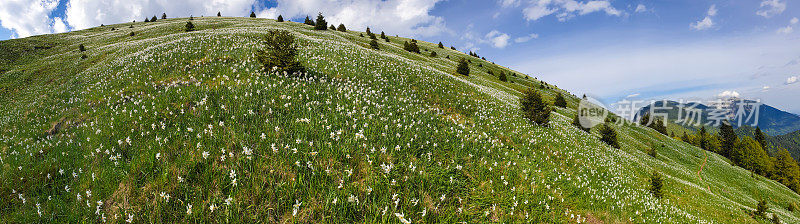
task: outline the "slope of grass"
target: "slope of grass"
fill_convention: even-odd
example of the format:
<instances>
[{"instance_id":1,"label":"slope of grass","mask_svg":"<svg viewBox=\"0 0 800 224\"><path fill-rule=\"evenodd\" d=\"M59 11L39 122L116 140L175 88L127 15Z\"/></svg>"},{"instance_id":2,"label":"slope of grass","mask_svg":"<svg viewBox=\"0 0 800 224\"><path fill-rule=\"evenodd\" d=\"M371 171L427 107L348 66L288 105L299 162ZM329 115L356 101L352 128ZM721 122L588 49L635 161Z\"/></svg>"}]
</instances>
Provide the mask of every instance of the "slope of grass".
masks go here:
<instances>
[{"instance_id":1,"label":"slope of grass","mask_svg":"<svg viewBox=\"0 0 800 224\"><path fill-rule=\"evenodd\" d=\"M25 60L4 60L0 83L0 220L15 222L255 222L398 223L402 221L451 223L526 222L541 223L604 222L615 223L743 223L768 222L749 217L759 199L767 199L772 212L788 223L800 222L797 215L786 210L789 202L800 202L798 195L779 184L728 164L722 157L669 138L649 129L633 126L618 126L622 149L610 148L599 141L597 132L586 133L570 125L578 99L549 85L542 87L537 79L509 75L509 83L487 74L487 69L513 71L431 43L419 42L423 55L402 51L403 38L390 37L391 43L380 41L381 51L368 49L369 38L360 37L358 32L314 31L307 25L263 19L224 18L194 18L198 32L181 32L186 19L167 19L152 23L119 24L66 33L0 42L1 49L16 49L45 43L51 48L11 52L9 57ZM295 34L302 49L299 58L309 70L309 79L262 73L252 54L261 47L259 38L270 29L285 29ZM516 104L521 91L529 87L537 88L551 101L559 91L567 96L570 107L552 113L550 127L533 126L521 118ZM665 176L665 198L653 198L647 191L649 174L659 170ZM473 73L467 77L453 75L457 59L469 56ZM655 159L644 152L652 147L659 152ZM86 46L87 52L77 52L78 43ZM433 49L439 57L427 56Z\"/></svg>"}]
</instances>

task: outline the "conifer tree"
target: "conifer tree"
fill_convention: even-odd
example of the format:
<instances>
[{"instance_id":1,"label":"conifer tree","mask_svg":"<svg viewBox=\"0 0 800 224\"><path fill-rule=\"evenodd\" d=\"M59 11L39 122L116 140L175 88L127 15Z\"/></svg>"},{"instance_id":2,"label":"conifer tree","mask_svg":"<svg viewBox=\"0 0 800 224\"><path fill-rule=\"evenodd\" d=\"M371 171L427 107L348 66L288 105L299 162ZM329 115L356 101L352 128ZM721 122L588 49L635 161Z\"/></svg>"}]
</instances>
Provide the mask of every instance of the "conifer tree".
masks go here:
<instances>
[{"instance_id":1,"label":"conifer tree","mask_svg":"<svg viewBox=\"0 0 800 224\"><path fill-rule=\"evenodd\" d=\"M157 21L157 17L154 15L150 20L150 22L156 22Z\"/></svg>"},{"instance_id":2,"label":"conifer tree","mask_svg":"<svg viewBox=\"0 0 800 224\"><path fill-rule=\"evenodd\" d=\"M146 22L150 22L149 18L147 18L143 21Z\"/></svg>"},{"instance_id":3,"label":"conifer tree","mask_svg":"<svg viewBox=\"0 0 800 224\"><path fill-rule=\"evenodd\" d=\"M768 209L768 207L765 200L761 199L757 205L757 207L755 213L756 216L763 218L765 218L766 213Z\"/></svg>"},{"instance_id":4,"label":"conifer tree","mask_svg":"<svg viewBox=\"0 0 800 224\"><path fill-rule=\"evenodd\" d=\"M312 26L315 26L315 24L313 20L312 20L307 16L305 19L304 24Z\"/></svg>"},{"instance_id":5,"label":"conifer tree","mask_svg":"<svg viewBox=\"0 0 800 224\"><path fill-rule=\"evenodd\" d=\"M250 18L256 18L256 14L252 11L251 10Z\"/></svg>"},{"instance_id":6,"label":"conifer tree","mask_svg":"<svg viewBox=\"0 0 800 224\"><path fill-rule=\"evenodd\" d=\"M184 31L186 32L190 32L195 30L195 27L191 21L190 21L186 23Z\"/></svg>"},{"instance_id":7,"label":"conifer tree","mask_svg":"<svg viewBox=\"0 0 800 224\"><path fill-rule=\"evenodd\" d=\"M442 43L443 42L439 42L438 44L438 48L443 49L444 49L444 47Z\"/></svg>"},{"instance_id":8,"label":"conifer tree","mask_svg":"<svg viewBox=\"0 0 800 224\"><path fill-rule=\"evenodd\" d=\"M452 49L450 50L458 50L453 46L449 47Z\"/></svg>"},{"instance_id":9,"label":"conifer tree","mask_svg":"<svg viewBox=\"0 0 800 224\"><path fill-rule=\"evenodd\" d=\"M556 97L555 102L554 100L554 105L562 108L566 108L567 107L567 103L565 99L561 93L559 93Z\"/></svg>"},{"instance_id":10,"label":"conifer tree","mask_svg":"<svg viewBox=\"0 0 800 224\"><path fill-rule=\"evenodd\" d=\"M499 75L499 80L505 82L507 82L507 77L505 73L501 71Z\"/></svg>"},{"instance_id":11,"label":"conifer tree","mask_svg":"<svg viewBox=\"0 0 800 224\"><path fill-rule=\"evenodd\" d=\"M217 15L217 17L221 17L221 12L218 12Z\"/></svg>"},{"instance_id":12,"label":"conifer tree","mask_svg":"<svg viewBox=\"0 0 800 224\"><path fill-rule=\"evenodd\" d=\"M708 146L707 133L705 126L702 126L698 134L699 141L700 147L701 149L708 150Z\"/></svg>"},{"instance_id":13,"label":"conifer tree","mask_svg":"<svg viewBox=\"0 0 800 224\"><path fill-rule=\"evenodd\" d=\"M435 51L431 51L430 56L431 57L437 57L437 53Z\"/></svg>"},{"instance_id":14,"label":"conifer tree","mask_svg":"<svg viewBox=\"0 0 800 224\"><path fill-rule=\"evenodd\" d=\"M382 30L380 37L382 39L387 39L387 38L384 32Z\"/></svg>"},{"instance_id":15,"label":"conifer tree","mask_svg":"<svg viewBox=\"0 0 800 224\"><path fill-rule=\"evenodd\" d=\"M338 28L337 29L337 30L342 32L346 32L347 30L344 24L339 24Z\"/></svg>"},{"instance_id":16,"label":"conifer tree","mask_svg":"<svg viewBox=\"0 0 800 224\"><path fill-rule=\"evenodd\" d=\"M295 42L295 38L292 34L285 30L270 30L264 39L264 46L265 50L258 50L256 53L257 60L262 64L264 69L268 71L276 71L285 72L289 74L295 74L304 72L305 69L296 58L298 52L298 48Z\"/></svg>"},{"instance_id":17,"label":"conifer tree","mask_svg":"<svg viewBox=\"0 0 800 224\"><path fill-rule=\"evenodd\" d=\"M371 48L377 50L379 50L380 49L377 40L373 39L372 41L371 39L370 46Z\"/></svg>"},{"instance_id":18,"label":"conifer tree","mask_svg":"<svg viewBox=\"0 0 800 224\"><path fill-rule=\"evenodd\" d=\"M761 130L757 125L754 135L755 140L761 145L761 147L766 149L767 145L764 133Z\"/></svg>"},{"instance_id":19,"label":"conifer tree","mask_svg":"<svg viewBox=\"0 0 800 224\"><path fill-rule=\"evenodd\" d=\"M283 19L282 15L279 15L277 18L277 22L284 22L284 17Z\"/></svg>"},{"instance_id":20,"label":"conifer tree","mask_svg":"<svg viewBox=\"0 0 800 224\"><path fill-rule=\"evenodd\" d=\"M130 32L129 35L130 36L135 36L135 33L134 32Z\"/></svg>"},{"instance_id":21,"label":"conifer tree","mask_svg":"<svg viewBox=\"0 0 800 224\"><path fill-rule=\"evenodd\" d=\"M604 142L610 146L616 148L620 149L620 146L617 139L617 134L615 130L607 124L602 124L600 127L599 131L601 135L601 139L600 140Z\"/></svg>"},{"instance_id":22,"label":"conifer tree","mask_svg":"<svg viewBox=\"0 0 800 224\"><path fill-rule=\"evenodd\" d=\"M523 116L533 123L544 126L547 126L549 122L550 113L552 110L544 101L541 95L535 90L531 89L527 89L524 94L523 98L520 99L520 103Z\"/></svg>"},{"instance_id":23,"label":"conifer tree","mask_svg":"<svg viewBox=\"0 0 800 224\"><path fill-rule=\"evenodd\" d=\"M720 127L720 132L719 136L721 141L721 154L726 157L730 157L730 151L734 149L738 142L738 138L734 131L733 127L730 125L728 121L723 121Z\"/></svg>"},{"instance_id":24,"label":"conifer tree","mask_svg":"<svg viewBox=\"0 0 800 224\"><path fill-rule=\"evenodd\" d=\"M369 27L366 28L366 33L369 35L373 34L372 33Z\"/></svg>"},{"instance_id":25,"label":"conifer tree","mask_svg":"<svg viewBox=\"0 0 800 224\"><path fill-rule=\"evenodd\" d=\"M337 28L333 25L330 25L328 29L333 30L335 31L336 29Z\"/></svg>"},{"instance_id":26,"label":"conifer tree","mask_svg":"<svg viewBox=\"0 0 800 224\"><path fill-rule=\"evenodd\" d=\"M470 70L469 66L465 59L462 58L458 63L456 70L457 73L465 76L469 76Z\"/></svg>"},{"instance_id":27,"label":"conifer tree","mask_svg":"<svg viewBox=\"0 0 800 224\"><path fill-rule=\"evenodd\" d=\"M167 17L166 13L162 13L161 19L167 19Z\"/></svg>"},{"instance_id":28,"label":"conifer tree","mask_svg":"<svg viewBox=\"0 0 800 224\"><path fill-rule=\"evenodd\" d=\"M583 126L580 122L580 116L577 112L573 119L572 124L578 128L586 132L590 132L590 128L587 128Z\"/></svg>"},{"instance_id":29,"label":"conifer tree","mask_svg":"<svg viewBox=\"0 0 800 224\"><path fill-rule=\"evenodd\" d=\"M791 189L795 191L799 191L798 186L800 179L800 167L797 162L786 149L780 148L777 153L774 170L775 172L773 179L785 185Z\"/></svg>"},{"instance_id":30,"label":"conifer tree","mask_svg":"<svg viewBox=\"0 0 800 224\"><path fill-rule=\"evenodd\" d=\"M85 46L82 44L79 45L79 50L80 52L84 52L85 50Z\"/></svg>"},{"instance_id":31,"label":"conifer tree","mask_svg":"<svg viewBox=\"0 0 800 224\"><path fill-rule=\"evenodd\" d=\"M663 195L663 189L662 191L663 185L663 179L660 173L654 171L650 178L650 187L649 189L651 193L654 197L661 198Z\"/></svg>"},{"instance_id":32,"label":"conifer tree","mask_svg":"<svg viewBox=\"0 0 800 224\"><path fill-rule=\"evenodd\" d=\"M328 28L327 23L324 18L324 16L320 13L319 13L315 23L315 30L327 30Z\"/></svg>"}]
</instances>

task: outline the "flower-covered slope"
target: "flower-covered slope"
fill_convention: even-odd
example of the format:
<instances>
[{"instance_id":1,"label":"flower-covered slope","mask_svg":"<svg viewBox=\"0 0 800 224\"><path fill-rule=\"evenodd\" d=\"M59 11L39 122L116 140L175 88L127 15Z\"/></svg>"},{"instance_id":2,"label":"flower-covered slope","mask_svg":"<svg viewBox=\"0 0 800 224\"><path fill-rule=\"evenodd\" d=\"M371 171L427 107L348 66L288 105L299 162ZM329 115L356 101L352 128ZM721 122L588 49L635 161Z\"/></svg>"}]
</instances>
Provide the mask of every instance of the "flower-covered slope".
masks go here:
<instances>
[{"instance_id":1,"label":"flower-covered slope","mask_svg":"<svg viewBox=\"0 0 800 224\"><path fill-rule=\"evenodd\" d=\"M597 223L744 223L767 222L750 216L759 199L767 200L771 212L787 223L800 222L797 214L787 210L788 203L800 203L800 197L782 185L729 164L725 159L640 126L617 126L622 149L611 148L599 141L597 132L586 133L570 124L579 99L569 93L498 65L420 40L421 55L402 50L405 38L389 37L392 42L379 41L380 50L369 49L369 37L360 32L316 31L303 24L262 19L224 18L193 18L197 32L183 32L187 18L111 25L79 31L0 42L0 180L0 219L12 222L194 222L451 223ZM253 52L262 48L260 38L270 29L286 29L295 35L300 46L299 60L307 67L309 79L262 72ZM517 106L518 98L526 88L537 88L551 101L558 92L568 97L569 107L554 111L549 127L534 126L522 118ZM665 196L659 200L649 194L649 175L656 170L665 177ZM470 58L471 76L455 75L456 60ZM486 71L510 73L509 82L502 82ZM651 148L659 153L654 159L645 152ZM86 52L78 51L78 43L86 45Z\"/></svg>"}]
</instances>

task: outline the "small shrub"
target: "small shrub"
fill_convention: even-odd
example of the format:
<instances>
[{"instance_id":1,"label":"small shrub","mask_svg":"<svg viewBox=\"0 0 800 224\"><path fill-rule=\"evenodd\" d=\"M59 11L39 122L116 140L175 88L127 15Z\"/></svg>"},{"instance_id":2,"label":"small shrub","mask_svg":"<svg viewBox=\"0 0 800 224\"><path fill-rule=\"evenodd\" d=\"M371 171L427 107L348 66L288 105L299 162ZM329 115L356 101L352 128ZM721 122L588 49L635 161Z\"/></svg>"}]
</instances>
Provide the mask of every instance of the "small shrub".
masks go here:
<instances>
[{"instance_id":1,"label":"small shrub","mask_svg":"<svg viewBox=\"0 0 800 224\"><path fill-rule=\"evenodd\" d=\"M298 51L298 47L295 42L294 36L286 30L270 30L264 38L264 46L265 50L258 50L256 53L257 60L262 64L264 69L268 71L273 71L275 70L292 74L301 73L305 71L305 69L296 58Z\"/></svg>"},{"instance_id":2,"label":"small shrub","mask_svg":"<svg viewBox=\"0 0 800 224\"><path fill-rule=\"evenodd\" d=\"M782 223L777 215L773 213L771 216L772 216L772 219L771 220L773 224L780 224Z\"/></svg>"},{"instance_id":3,"label":"small shrub","mask_svg":"<svg viewBox=\"0 0 800 224\"><path fill-rule=\"evenodd\" d=\"M456 71L457 73L465 76L469 76L470 70L468 64L465 59L462 58L459 62L457 66Z\"/></svg>"},{"instance_id":4,"label":"small shrub","mask_svg":"<svg viewBox=\"0 0 800 224\"><path fill-rule=\"evenodd\" d=\"M444 49L444 47L442 43L443 42L439 42L438 44L438 48L443 49Z\"/></svg>"},{"instance_id":5,"label":"small shrub","mask_svg":"<svg viewBox=\"0 0 800 224\"><path fill-rule=\"evenodd\" d=\"M348 31L347 30L344 24L339 24L339 25L336 30L339 31L344 32Z\"/></svg>"},{"instance_id":6,"label":"small shrub","mask_svg":"<svg viewBox=\"0 0 800 224\"><path fill-rule=\"evenodd\" d=\"M573 119L572 124L578 128L586 132L590 132L590 128L585 128L580 122L580 118L579 113L576 113L576 114Z\"/></svg>"},{"instance_id":7,"label":"small shrub","mask_svg":"<svg viewBox=\"0 0 800 224\"><path fill-rule=\"evenodd\" d=\"M605 143L612 147L616 148L620 148L617 137L617 133L616 132L611 126L607 124L604 124L600 127L599 131L601 135L601 139L600 140Z\"/></svg>"},{"instance_id":8,"label":"small shrub","mask_svg":"<svg viewBox=\"0 0 800 224\"><path fill-rule=\"evenodd\" d=\"M217 17L221 17L221 12L218 12L217 15Z\"/></svg>"},{"instance_id":9,"label":"small shrub","mask_svg":"<svg viewBox=\"0 0 800 224\"><path fill-rule=\"evenodd\" d=\"M650 193L654 196L658 198L662 198L663 194L662 187L663 189L663 179L660 173L654 171L650 178L650 189L649 187Z\"/></svg>"},{"instance_id":10,"label":"small shrub","mask_svg":"<svg viewBox=\"0 0 800 224\"><path fill-rule=\"evenodd\" d=\"M312 20L307 16L304 21L304 24L312 26L315 26L315 24L313 20Z\"/></svg>"},{"instance_id":11,"label":"small shrub","mask_svg":"<svg viewBox=\"0 0 800 224\"><path fill-rule=\"evenodd\" d=\"M380 50L379 46L376 40L372 39L374 40L371 40L369 44L371 48L376 50Z\"/></svg>"},{"instance_id":12,"label":"small shrub","mask_svg":"<svg viewBox=\"0 0 800 224\"><path fill-rule=\"evenodd\" d=\"M249 14L250 18L256 18L256 15L252 10L250 16Z\"/></svg>"},{"instance_id":13,"label":"small shrub","mask_svg":"<svg viewBox=\"0 0 800 224\"><path fill-rule=\"evenodd\" d=\"M283 19L282 15L279 15L277 18L277 22L284 22L284 17Z\"/></svg>"},{"instance_id":14,"label":"small shrub","mask_svg":"<svg viewBox=\"0 0 800 224\"><path fill-rule=\"evenodd\" d=\"M507 82L507 77L505 73L504 72L500 72L499 76L499 80L503 82Z\"/></svg>"},{"instance_id":15,"label":"small shrub","mask_svg":"<svg viewBox=\"0 0 800 224\"><path fill-rule=\"evenodd\" d=\"M149 18L147 18L143 21L146 22L150 22Z\"/></svg>"},{"instance_id":16,"label":"small shrub","mask_svg":"<svg viewBox=\"0 0 800 224\"><path fill-rule=\"evenodd\" d=\"M656 149L654 148L650 148L647 150L647 154L652 157L656 159L658 154Z\"/></svg>"},{"instance_id":17,"label":"small shrub","mask_svg":"<svg viewBox=\"0 0 800 224\"><path fill-rule=\"evenodd\" d=\"M380 35L381 39L387 39L387 37L383 31L382 31Z\"/></svg>"},{"instance_id":18,"label":"small shrub","mask_svg":"<svg viewBox=\"0 0 800 224\"><path fill-rule=\"evenodd\" d=\"M437 53L435 51L431 51L430 56L431 57L437 57Z\"/></svg>"},{"instance_id":19,"label":"small shrub","mask_svg":"<svg viewBox=\"0 0 800 224\"><path fill-rule=\"evenodd\" d=\"M154 15L150 20L150 22L156 22L158 20L156 16Z\"/></svg>"},{"instance_id":20,"label":"small shrub","mask_svg":"<svg viewBox=\"0 0 800 224\"><path fill-rule=\"evenodd\" d=\"M85 46L82 44L80 44L79 47L78 46L80 52L84 52L85 50Z\"/></svg>"},{"instance_id":21,"label":"small shrub","mask_svg":"<svg viewBox=\"0 0 800 224\"><path fill-rule=\"evenodd\" d=\"M195 27L191 21L190 21L185 24L185 26L184 31L186 32L190 32L195 30Z\"/></svg>"},{"instance_id":22,"label":"small shrub","mask_svg":"<svg viewBox=\"0 0 800 224\"><path fill-rule=\"evenodd\" d=\"M415 42L407 43L409 42L404 42L404 50L414 53L420 53L420 50L418 46ZM373 33L372 37L373 35L373 39L374 38L374 34Z\"/></svg>"},{"instance_id":23,"label":"small shrub","mask_svg":"<svg viewBox=\"0 0 800 224\"><path fill-rule=\"evenodd\" d=\"M130 36L135 36L135 33L134 32L130 32L129 35Z\"/></svg>"},{"instance_id":24,"label":"small shrub","mask_svg":"<svg viewBox=\"0 0 800 224\"><path fill-rule=\"evenodd\" d=\"M522 111L525 118L534 123L539 125L548 126L550 114L552 110L544 101L541 95L535 90L531 89L527 89L524 94L523 98L520 99L520 107Z\"/></svg>"},{"instance_id":25,"label":"small shrub","mask_svg":"<svg viewBox=\"0 0 800 224\"><path fill-rule=\"evenodd\" d=\"M87 59L88 57L88 56L84 54L79 58L83 59Z\"/></svg>"},{"instance_id":26,"label":"small shrub","mask_svg":"<svg viewBox=\"0 0 800 224\"><path fill-rule=\"evenodd\" d=\"M766 218L766 213L768 209L768 207L765 200L763 200L763 199L759 201L756 208L755 215L759 217Z\"/></svg>"},{"instance_id":27,"label":"small shrub","mask_svg":"<svg viewBox=\"0 0 800 224\"><path fill-rule=\"evenodd\" d=\"M559 93L556 97L555 102L554 100L554 105L562 108L566 108L567 107L567 103L565 99L561 93Z\"/></svg>"},{"instance_id":28,"label":"small shrub","mask_svg":"<svg viewBox=\"0 0 800 224\"><path fill-rule=\"evenodd\" d=\"M162 13L162 15L161 19L167 19L167 17L166 13Z\"/></svg>"},{"instance_id":29,"label":"small shrub","mask_svg":"<svg viewBox=\"0 0 800 224\"><path fill-rule=\"evenodd\" d=\"M796 203L794 202L790 202L788 207L787 210L791 212L794 212L798 210L798 207Z\"/></svg>"}]
</instances>

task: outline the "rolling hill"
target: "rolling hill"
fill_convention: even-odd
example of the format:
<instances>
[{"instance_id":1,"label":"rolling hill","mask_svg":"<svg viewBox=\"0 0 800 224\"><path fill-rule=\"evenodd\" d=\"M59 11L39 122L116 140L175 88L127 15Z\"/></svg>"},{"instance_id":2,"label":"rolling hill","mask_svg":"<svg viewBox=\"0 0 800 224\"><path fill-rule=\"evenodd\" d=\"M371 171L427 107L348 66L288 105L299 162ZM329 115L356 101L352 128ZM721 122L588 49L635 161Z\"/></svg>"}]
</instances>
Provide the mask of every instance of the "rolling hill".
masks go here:
<instances>
[{"instance_id":1,"label":"rolling hill","mask_svg":"<svg viewBox=\"0 0 800 224\"><path fill-rule=\"evenodd\" d=\"M616 126L621 148L611 148L599 140L597 129L587 133L571 125L579 99L563 90L495 64L420 40L421 55L402 50L407 38L390 37L390 42L379 41L380 50L369 49L370 38L362 32L316 31L304 24L252 18L207 17L193 19L197 31L183 32L187 18L109 25L71 32L0 41L0 220L16 223L161 222L312 223L769 223L765 218L751 217L759 200L766 200L770 213L789 223L800 222L798 211L787 211L788 205L800 203L799 195L778 183L729 164L725 158L638 126ZM265 33L274 28L291 32L300 46L298 58L309 71L303 78L277 73L264 73L254 57ZM533 125L523 118L517 104L523 90L534 87L551 102L558 93L566 96L569 107L554 110L549 127ZM658 199L649 193L649 176L658 171L664 178L664 197ZM454 75L457 60L470 59L470 76ZM487 72L512 74L505 83ZM657 152L655 158L645 153L651 149Z\"/></svg>"}]
</instances>

